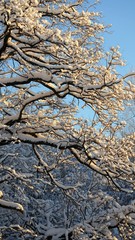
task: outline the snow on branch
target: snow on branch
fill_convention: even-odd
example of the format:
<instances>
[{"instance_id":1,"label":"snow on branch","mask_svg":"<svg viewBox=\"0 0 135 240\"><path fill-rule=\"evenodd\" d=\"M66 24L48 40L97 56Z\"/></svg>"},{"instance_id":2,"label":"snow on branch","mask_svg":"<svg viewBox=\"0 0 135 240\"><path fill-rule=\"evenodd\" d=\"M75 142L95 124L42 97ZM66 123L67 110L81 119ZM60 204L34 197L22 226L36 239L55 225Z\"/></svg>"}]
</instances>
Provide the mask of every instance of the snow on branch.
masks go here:
<instances>
[{"instance_id":1,"label":"snow on branch","mask_svg":"<svg viewBox=\"0 0 135 240\"><path fill-rule=\"evenodd\" d=\"M24 211L24 209L22 205L18 203L13 202L0 199L0 207L5 208L13 209L21 212L22 214Z\"/></svg>"},{"instance_id":2,"label":"snow on branch","mask_svg":"<svg viewBox=\"0 0 135 240\"><path fill-rule=\"evenodd\" d=\"M43 137L34 137L28 134L26 134L20 133L22 134L18 134L18 139L23 142L34 144L41 144L50 146L61 149L66 149L74 147L75 148L80 149L81 147L81 146L78 142L77 140L75 143L75 140L70 140L67 138L68 139L59 140Z\"/></svg>"}]
</instances>

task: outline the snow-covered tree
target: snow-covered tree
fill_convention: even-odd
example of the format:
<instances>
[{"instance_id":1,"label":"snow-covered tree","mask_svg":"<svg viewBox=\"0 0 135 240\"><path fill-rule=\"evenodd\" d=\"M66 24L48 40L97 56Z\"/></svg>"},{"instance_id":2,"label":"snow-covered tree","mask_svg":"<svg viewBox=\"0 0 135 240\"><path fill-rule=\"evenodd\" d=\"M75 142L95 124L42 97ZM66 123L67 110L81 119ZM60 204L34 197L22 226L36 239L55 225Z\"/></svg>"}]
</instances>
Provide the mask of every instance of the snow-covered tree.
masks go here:
<instances>
[{"instance_id":1,"label":"snow-covered tree","mask_svg":"<svg viewBox=\"0 0 135 240\"><path fill-rule=\"evenodd\" d=\"M125 101L125 110L121 112L120 113L120 117L119 115L120 121L125 121L126 123L126 124L124 128L123 130L122 128L121 135L123 136L127 134L133 134L131 133L135 132L135 99L130 100L132 101ZM133 78L131 84L129 81L129 86L130 84L132 89L132 86L135 80L135 78Z\"/></svg>"},{"instance_id":2,"label":"snow-covered tree","mask_svg":"<svg viewBox=\"0 0 135 240\"><path fill-rule=\"evenodd\" d=\"M126 122L119 122L118 116L119 112L124 110L124 102L133 100L135 95L135 86L128 81L125 85L125 80L129 75L121 77L117 71L117 66L124 64L121 58L118 47L112 47L108 53L103 50L103 32L107 30L100 20L100 13L93 11L94 3L90 7L86 1L50 0L1 0L0 5L0 130L0 149L1 153L0 166L0 181L1 185L0 202L3 213L1 232L7 240L9 231L18 232L18 238L25 235L25 239L30 239L30 234L37 239L52 239L58 239L62 236L67 240L72 234L72 239L119 239L120 234L125 239L134 238L134 216L135 208L134 203L123 205L117 194L109 192L122 191L130 195L134 191L135 183L134 175L135 165L130 159L134 154L133 150L135 145L135 133L119 139L117 132L124 126ZM81 111L79 103L83 103L83 107L87 109L87 117L79 118L77 113ZM3 208L11 208L7 211L17 210L13 216L9 211L10 218L3 217L7 214ZM89 122L86 118L90 118Z\"/></svg>"}]
</instances>

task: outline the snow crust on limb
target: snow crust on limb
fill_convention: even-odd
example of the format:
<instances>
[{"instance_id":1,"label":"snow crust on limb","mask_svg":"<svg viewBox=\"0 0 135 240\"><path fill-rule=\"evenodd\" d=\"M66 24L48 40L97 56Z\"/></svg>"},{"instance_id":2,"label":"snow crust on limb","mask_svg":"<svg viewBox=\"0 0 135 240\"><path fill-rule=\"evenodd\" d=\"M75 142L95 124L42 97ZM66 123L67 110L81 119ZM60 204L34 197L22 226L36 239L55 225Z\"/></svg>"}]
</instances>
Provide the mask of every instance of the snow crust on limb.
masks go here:
<instances>
[{"instance_id":1,"label":"snow crust on limb","mask_svg":"<svg viewBox=\"0 0 135 240\"><path fill-rule=\"evenodd\" d=\"M22 205L18 203L13 202L4 200L2 199L0 199L0 207L12 209L19 211L23 213L24 211L24 209Z\"/></svg>"}]
</instances>

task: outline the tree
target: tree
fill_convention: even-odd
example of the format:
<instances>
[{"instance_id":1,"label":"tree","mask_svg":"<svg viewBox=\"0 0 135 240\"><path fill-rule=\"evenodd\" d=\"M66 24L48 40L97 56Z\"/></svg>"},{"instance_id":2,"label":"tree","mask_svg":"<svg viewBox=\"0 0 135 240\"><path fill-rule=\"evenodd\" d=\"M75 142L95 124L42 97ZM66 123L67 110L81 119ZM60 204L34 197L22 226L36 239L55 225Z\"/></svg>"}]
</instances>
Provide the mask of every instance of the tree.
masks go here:
<instances>
[{"instance_id":1,"label":"tree","mask_svg":"<svg viewBox=\"0 0 135 240\"><path fill-rule=\"evenodd\" d=\"M72 235L72 239L118 239L121 234L124 240L134 236L134 202L125 206L113 192L113 196L109 191L124 191L130 194L134 189L134 163L130 159L133 155L135 133L121 138L116 135L125 123L118 120L118 113L123 110L124 102L128 100L134 99L135 87L134 85L124 83L125 78L130 77L130 75L122 77L116 72L117 65L123 65L118 47L112 47L108 53L103 50L103 32L107 29L100 21L100 13L87 10L88 5L81 1L45 0L6 0L0 2L0 60L1 64L0 77L1 94L0 99L0 128L1 164L0 168L1 174L0 180L2 189L0 193L0 206L21 211L24 215L20 217L16 211L14 219L10 214L10 220L2 221L1 233L7 240L9 231L17 232L17 238L23 236L27 239L34 238L39 239L48 238L57 239L63 236L66 240ZM77 101L82 101L88 110L88 114L95 113L90 122L83 118L78 118L76 113L80 110L77 106Z\"/></svg>"},{"instance_id":2,"label":"tree","mask_svg":"<svg viewBox=\"0 0 135 240\"><path fill-rule=\"evenodd\" d=\"M126 134L132 134L135 130L135 113L134 115L135 109L135 99L130 100L132 101L125 101L125 107L124 105L125 110L124 111L120 113L120 117L119 117L121 120L126 122L125 128L121 130L123 131L120 133L124 136ZM135 80L134 77L131 79L130 79L131 81L127 83L132 88L134 81Z\"/></svg>"}]
</instances>

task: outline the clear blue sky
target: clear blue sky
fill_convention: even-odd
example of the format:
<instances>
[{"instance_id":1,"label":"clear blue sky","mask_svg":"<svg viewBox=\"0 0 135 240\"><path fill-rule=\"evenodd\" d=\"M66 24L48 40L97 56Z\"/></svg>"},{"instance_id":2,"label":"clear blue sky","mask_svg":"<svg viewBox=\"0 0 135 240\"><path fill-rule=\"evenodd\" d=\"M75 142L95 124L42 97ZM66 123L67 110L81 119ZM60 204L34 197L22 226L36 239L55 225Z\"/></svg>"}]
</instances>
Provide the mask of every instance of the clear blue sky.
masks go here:
<instances>
[{"instance_id":1,"label":"clear blue sky","mask_svg":"<svg viewBox=\"0 0 135 240\"><path fill-rule=\"evenodd\" d=\"M112 26L109 30L110 34L105 34L105 47L107 48L118 45L120 46L120 51L124 60L126 60L127 66L120 69L121 73L124 74L130 71L135 71L135 0L101 0L100 4L98 4L96 9L101 12L103 16L102 21L106 24L112 24Z\"/></svg>"}]
</instances>

